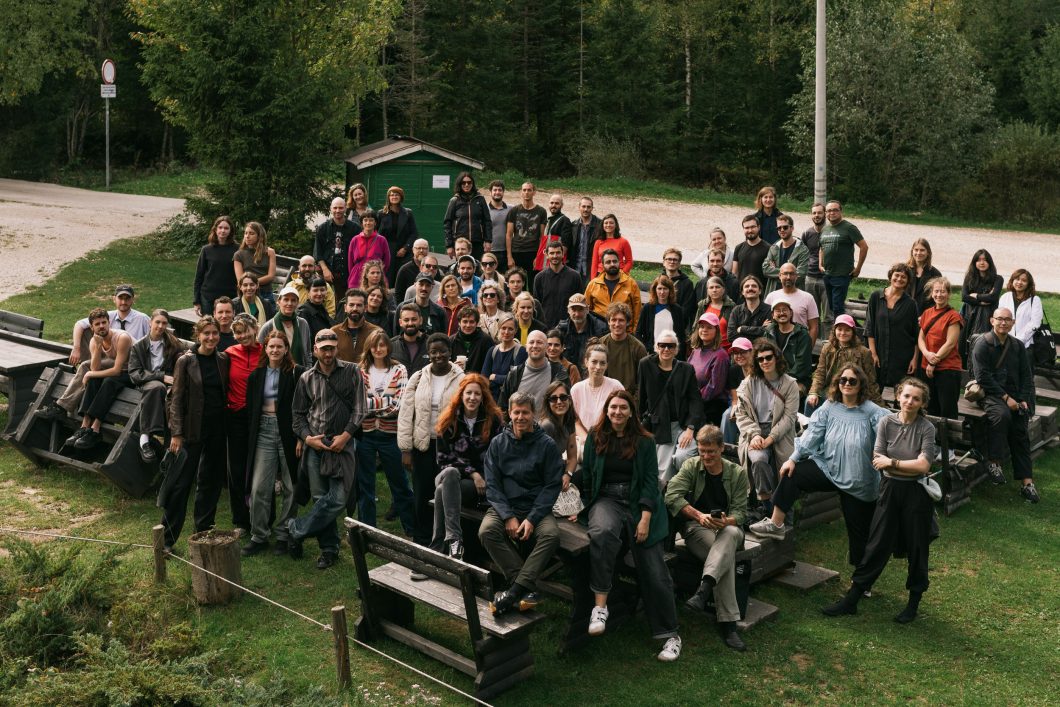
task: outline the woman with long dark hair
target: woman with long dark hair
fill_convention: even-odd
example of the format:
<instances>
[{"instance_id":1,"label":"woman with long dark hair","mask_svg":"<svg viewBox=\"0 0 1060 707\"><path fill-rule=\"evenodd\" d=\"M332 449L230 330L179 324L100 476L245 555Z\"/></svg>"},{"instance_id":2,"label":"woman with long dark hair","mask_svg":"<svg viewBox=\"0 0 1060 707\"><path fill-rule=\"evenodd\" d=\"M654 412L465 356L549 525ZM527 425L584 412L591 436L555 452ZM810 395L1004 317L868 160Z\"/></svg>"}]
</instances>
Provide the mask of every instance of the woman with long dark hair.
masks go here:
<instances>
[{"instance_id":1,"label":"woman with long dark hair","mask_svg":"<svg viewBox=\"0 0 1060 707\"><path fill-rule=\"evenodd\" d=\"M473 306L471 299L461 296L460 286L456 277L452 275L447 275L441 280L439 303L445 315L445 335L450 338L459 330L459 321L458 314L464 307Z\"/></svg>"},{"instance_id":2,"label":"woman with long dark hair","mask_svg":"<svg viewBox=\"0 0 1060 707\"><path fill-rule=\"evenodd\" d=\"M928 414L957 420L962 373L962 361L958 351L958 344L963 323L960 316L949 304L951 289L949 280L941 276L928 283L934 305L922 313L919 320L918 346L921 352L922 375L926 381L929 393L926 401Z\"/></svg>"},{"instance_id":3,"label":"woman with long dark hair","mask_svg":"<svg viewBox=\"0 0 1060 707\"><path fill-rule=\"evenodd\" d=\"M479 193L472 174L466 171L458 175L455 182L454 194L450 200L443 221L443 228L447 254L453 258L455 254L455 240L460 237L467 237L472 246L471 255L478 261L482 257L485 242L492 245L492 222L485 197Z\"/></svg>"},{"instance_id":4,"label":"woman with long dark hair","mask_svg":"<svg viewBox=\"0 0 1060 707\"><path fill-rule=\"evenodd\" d=\"M221 215L216 218L209 231L207 244L201 249L197 263L194 281L193 302L196 313L200 316L212 314L214 300L222 296L232 297L236 295L237 282L233 268L233 259L239 247L235 242L233 222L229 216Z\"/></svg>"},{"instance_id":5,"label":"woman with long dark hair","mask_svg":"<svg viewBox=\"0 0 1060 707\"><path fill-rule=\"evenodd\" d=\"M974 254L965 276L962 288L962 306L960 314L964 323L959 350L962 360L969 361L969 342L974 335L990 331L992 327L990 320L999 302L1003 286L1003 279L998 273L991 254L985 249L979 249Z\"/></svg>"},{"instance_id":6,"label":"woman with long dark hair","mask_svg":"<svg viewBox=\"0 0 1060 707\"><path fill-rule=\"evenodd\" d=\"M928 241L923 238L917 238L912 244L909 258L906 264L909 271L909 283L907 291L917 304L919 312L923 312L932 306L931 292L928 285L931 280L941 276L941 272L932 265L932 250Z\"/></svg>"},{"instance_id":7,"label":"woman with long dark hair","mask_svg":"<svg viewBox=\"0 0 1060 707\"><path fill-rule=\"evenodd\" d=\"M247 381L248 438L247 475L250 479L250 539L241 552L245 556L257 555L266 549L274 517L276 542L272 554L285 555L288 551L288 519L294 515L294 481L297 473L301 442L293 432L292 413L295 386L305 369L295 364L290 352L290 345L285 332L273 330L265 338L263 352ZM280 509L274 514L274 493L279 481Z\"/></svg>"},{"instance_id":8,"label":"woman with long dark hair","mask_svg":"<svg viewBox=\"0 0 1060 707\"><path fill-rule=\"evenodd\" d=\"M543 418L539 421L541 428L556 444L561 453L565 455L566 464L563 480L563 491L567 491L578 466L578 449L576 429L576 417L568 381L557 380L550 383L546 388L544 398L545 402Z\"/></svg>"},{"instance_id":9,"label":"woman with long dark hair","mask_svg":"<svg viewBox=\"0 0 1060 707\"><path fill-rule=\"evenodd\" d=\"M464 549L460 518L460 507L472 507L485 500L484 455L494 437L502 431L504 425L501 411L489 391L489 385L484 377L475 372L462 378L456 393L439 415L436 428L437 440L437 464L440 470L435 478L434 501L434 524L430 548L462 560Z\"/></svg>"},{"instance_id":10,"label":"woman with long dark hair","mask_svg":"<svg viewBox=\"0 0 1060 707\"><path fill-rule=\"evenodd\" d=\"M1013 312L1014 321L1010 334L1023 343L1024 347L1029 349L1032 345L1035 331L1041 326L1043 318L1043 309L1041 297L1037 296L1034 278L1028 270L1021 268L1013 272L1008 281L1007 290L1001 297L998 308L1006 308ZM1032 360L1031 367L1035 365Z\"/></svg>"},{"instance_id":11,"label":"woman with long dark hair","mask_svg":"<svg viewBox=\"0 0 1060 707\"><path fill-rule=\"evenodd\" d=\"M139 447L142 460L147 464L158 458L151 438L166 434L166 395L173 382L174 369L177 359L185 351L183 343L169 331L169 313L163 309L154 309L151 314L150 334L132 344L129 354L128 374L132 384L138 387L141 393L139 420Z\"/></svg>"},{"instance_id":12,"label":"woman with long dark hair","mask_svg":"<svg viewBox=\"0 0 1060 707\"><path fill-rule=\"evenodd\" d=\"M888 287L874 291L870 296L866 312L865 330L868 346L876 371L876 380L880 386L893 386L904 377L913 374L917 367L917 328L918 308L916 303L908 293L910 279L908 269L904 263L895 263L888 271Z\"/></svg>"},{"instance_id":13,"label":"woman with long dark hair","mask_svg":"<svg viewBox=\"0 0 1060 707\"><path fill-rule=\"evenodd\" d=\"M922 595L928 589L928 556L934 510L933 500L919 480L930 473L935 454L935 426L922 415L929 397L928 387L921 381L910 377L901 381L896 388L899 411L883 417L878 423L872 463L883 476L864 556L853 573L851 587L843 598L821 610L827 616L856 614L858 602L872 587L886 566L892 554L901 549L908 559L906 587L909 593L907 605L893 620L903 625L915 620Z\"/></svg>"},{"instance_id":14,"label":"woman with long dark hair","mask_svg":"<svg viewBox=\"0 0 1060 707\"><path fill-rule=\"evenodd\" d=\"M617 218L614 214L606 214L602 220L600 238L596 240L593 247L591 279L597 277L602 269L602 262L603 252L608 249L613 249L618 254L620 270L628 274L634 265L632 250L628 240L622 236Z\"/></svg>"},{"instance_id":15,"label":"woman with long dark hair","mask_svg":"<svg viewBox=\"0 0 1060 707\"><path fill-rule=\"evenodd\" d=\"M619 552L625 545L631 549L638 574L647 618L654 639L666 641L657 658L670 663L679 657L681 649L672 581L663 556L663 541L668 533L668 523L657 478L657 461L652 438L639 421L633 396L624 390L612 393L605 402L603 417L585 443L583 453L586 508L583 512L588 522L590 573L590 589L596 594L588 631L593 636L604 634L609 613L607 605Z\"/></svg>"},{"instance_id":16,"label":"woman with long dark hair","mask_svg":"<svg viewBox=\"0 0 1060 707\"><path fill-rule=\"evenodd\" d=\"M393 313L387 309L386 288L378 285L366 290L366 298L364 320L381 328L389 336L393 335Z\"/></svg>"},{"instance_id":17,"label":"woman with long dark hair","mask_svg":"<svg viewBox=\"0 0 1060 707\"><path fill-rule=\"evenodd\" d=\"M391 313L396 310L396 303L394 295L388 286L388 280L386 274L386 265L380 260L374 259L365 262L361 275L360 288L366 292L374 287L378 287L382 288L384 297L384 304L387 311Z\"/></svg>"},{"instance_id":18,"label":"woman with long dark hair","mask_svg":"<svg viewBox=\"0 0 1060 707\"><path fill-rule=\"evenodd\" d=\"M176 457L169 473L175 475L172 480L166 479L164 498L160 500L163 508L164 550L171 553L183 527L192 485L196 486L194 510L194 525L196 533L213 527L218 503L226 474L225 406L228 383L228 357L217 349L221 329L213 317L207 316L197 321L193 330L194 343L191 349L178 358L174 370L174 380L168 403L168 419L171 438L169 450ZM181 451L187 455L181 464Z\"/></svg>"},{"instance_id":19,"label":"woman with long dark hair","mask_svg":"<svg viewBox=\"0 0 1060 707\"><path fill-rule=\"evenodd\" d=\"M677 292L672 280L666 274L655 277L649 288L649 304L642 308L634 334L649 351L653 350L656 338L661 331L670 330L683 333L687 331L686 315L677 303ZM686 354L683 345L678 352L679 358L683 360Z\"/></svg>"},{"instance_id":20,"label":"woman with long dark hair","mask_svg":"<svg viewBox=\"0 0 1060 707\"><path fill-rule=\"evenodd\" d=\"M233 266L236 282L241 281L243 274L249 272L257 277L258 295L263 302L270 302L275 308L275 300L272 286L276 276L276 254L274 249L268 246L266 230L261 223L253 221L246 224L243 238L240 248L233 257Z\"/></svg>"},{"instance_id":21,"label":"woman with long dark hair","mask_svg":"<svg viewBox=\"0 0 1060 707\"><path fill-rule=\"evenodd\" d=\"M403 206L405 194L400 186L392 186L387 189L386 203L379 213L378 231L387 239L391 257L389 269L387 273L387 281L393 283L398 269L411 259L412 245L419 236L414 216L411 210Z\"/></svg>"}]
</instances>

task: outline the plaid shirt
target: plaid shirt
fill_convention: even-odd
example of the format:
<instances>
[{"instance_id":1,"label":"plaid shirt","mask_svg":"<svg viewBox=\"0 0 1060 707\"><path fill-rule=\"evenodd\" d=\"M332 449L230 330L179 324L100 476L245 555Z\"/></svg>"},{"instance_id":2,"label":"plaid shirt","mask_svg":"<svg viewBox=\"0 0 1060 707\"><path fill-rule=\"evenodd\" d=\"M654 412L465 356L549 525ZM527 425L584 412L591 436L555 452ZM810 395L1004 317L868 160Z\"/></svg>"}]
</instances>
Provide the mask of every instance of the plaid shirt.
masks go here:
<instances>
[{"instance_id":1,"label":"plaid shirt","mask_svg":"<svg viewBox=\"0 0 1060 707\"><path fill-rule=\"evenodd\" d=\"M359 367L336 359L335 367L329 376L324 374L317 363L300 377L296 387L293 405L293 430L303 441L307 436L324 434L334 436L345 432L355 434L365 417L366 405L366 393Z\"/></svg>"}]
</instances>

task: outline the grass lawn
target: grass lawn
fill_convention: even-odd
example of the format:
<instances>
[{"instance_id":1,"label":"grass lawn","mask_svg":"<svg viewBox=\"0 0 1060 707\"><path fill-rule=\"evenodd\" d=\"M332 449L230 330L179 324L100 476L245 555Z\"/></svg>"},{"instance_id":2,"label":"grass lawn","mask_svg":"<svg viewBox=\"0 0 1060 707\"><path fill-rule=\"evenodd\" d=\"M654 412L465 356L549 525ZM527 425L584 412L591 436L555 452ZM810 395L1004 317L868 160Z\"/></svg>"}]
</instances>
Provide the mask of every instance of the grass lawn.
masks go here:
<instances>
[{"instance_id":1,"label":"grass lawn","mask_svg":"<svg viewBox=\"0 0 1060 707\"><path fill-rule=\"evenodd\" d=\"M553 649L563 630L568 605L551 598L544 605L549 617L532 639L537 675L498 699L498 704L537 705L544 699L553 704L687 704L720 697L738 704L791 702L841 704L897 703L1040 704L1054 701L1050 676L1060 672L1060 451L1054 449L1038 460L1036 478L1044 502L1030 507L1018 498L1015 485L977 487L972 502L950 518L940 518L941 538L932 547L930 588L916 622L901 627L890 620L905 604L903 561L892 563L854 618L826 619L817 610L839 596L851 573L845 562L845 535L840 522L799 533L798 558L841 571L841 580L806 593L769 585L756 588L753 596L781 608L777 621L755 627L744 636L751 650L741 656L724 648L709 622L679 607L685 651L676 665L657 664L645 621L641 616L571 655L559 657ZM176 619L192 621L209 649L224 651L216 670L262 683L280 673L300 691L319 686L339 703L458 703L459 698L361 648L352 648L354 690L340 695L335 687L331 636L306 622L247 595L225 608L199 608L185 601ZM152 499L130 499L103 479L64 468L37 469L7 444L0 443L0 514L3 526L68 531L75 535L149 543L150 529L161 516ZM1 307L45 317L48 338L67 339L73 322L95 304L107 304L111 282L128 279L138 286L140 308L184 306L189 300L193 262L144 258L151 250L146 240L121 241L65 269L38 289L2 302ZM311 567L316 548L309 541L303 562L263 555L243 562L243 578L249 588L327 623L331 606L346 604L351 624L359 614L356 580L348 548L335 568L323 573ZM150 551L134 549L120 561L120 578L130 590L151 592ZM472 687L469 679L395 643L385 642L378 647L467 691ZM190 580L184 564L170 563L169 591L189 596ZM463 647L460 628L432 616L428 621L452 647ZM381 507L388 507L386 485L380 479ZM218 524L230 526L223 499ZM0 703L16 700L0 688ZM90 545L84 553L103 552Z\"/></svg>"},{"instance_id":2,"label":"grass lawn","mask_svg":"<svg viewBox=\"0 0 1060 707\"><path fill-rule=\"evenodd\" d=\"M112 168L110 192L179 198L185 198L199 192L205 182L219 177L220 173L215 170L174 165L166 168L147 168L143 169L123 168ZM54 177L55 181L63 185L107 192L105 171L96 169L60 170Z\"/></svg>"}]
</instances>

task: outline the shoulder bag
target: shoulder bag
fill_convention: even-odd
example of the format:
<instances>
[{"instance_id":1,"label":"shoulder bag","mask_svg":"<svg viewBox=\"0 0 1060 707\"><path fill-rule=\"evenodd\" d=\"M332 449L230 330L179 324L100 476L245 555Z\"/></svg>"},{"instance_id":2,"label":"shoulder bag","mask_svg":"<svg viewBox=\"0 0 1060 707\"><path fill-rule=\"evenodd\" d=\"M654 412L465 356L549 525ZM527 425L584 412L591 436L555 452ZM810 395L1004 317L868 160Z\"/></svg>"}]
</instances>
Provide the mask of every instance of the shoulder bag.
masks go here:
<instances>
[{"instance_id":1,"label":"shoulder bag","mask_svg":"<svg viewBox=\"0 0 1060 707\"><path fill-rule=\"evenodd\" d=\"M1030 348L1032 361L1037 366L1054 366L1056 362L1056 356L1055 337L1043 310L1042 324L1033 332L1032 344Z\"/></svg>"},{"instance_id":2,"label":"shoulder bag","mask_svg":"<svg viewBox=\"0 0 1060 707\"><path fill-rule=\"evenodd\" d=\"M966 385L963 393L963 397L970 402L978 402L985 398L985 392L980 384L974 379L970 379ZM1002 347L1002 352L994 366L995 370L1000 368L1004 360L1010 345L1009 337L1006 337L1006 341Z\"/></svg>"}]
</instances>

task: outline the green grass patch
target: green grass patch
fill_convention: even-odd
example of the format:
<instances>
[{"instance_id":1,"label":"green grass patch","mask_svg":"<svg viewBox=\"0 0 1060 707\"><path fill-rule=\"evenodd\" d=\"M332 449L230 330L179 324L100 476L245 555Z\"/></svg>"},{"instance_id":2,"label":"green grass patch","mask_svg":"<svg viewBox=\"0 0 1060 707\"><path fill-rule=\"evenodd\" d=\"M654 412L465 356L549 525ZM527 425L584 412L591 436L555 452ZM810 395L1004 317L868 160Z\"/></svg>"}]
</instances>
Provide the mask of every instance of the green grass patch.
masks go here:
<instances>
[{"instance_id":1,"label":"green grass patch","mask_svg":"<svg viewBox=\"0 0 1060 707\"><path fill-rule=\"evenodd\" d=\"M55 174L55 181L63 185L101 191L178 198L186 198L200 193L207 182L221 176L218 171L210 169L177 165L159 168L112 168L110 189L106 188L106 175L104 170L82 168L61 170Z\"/></svg>"}]
</instances>

